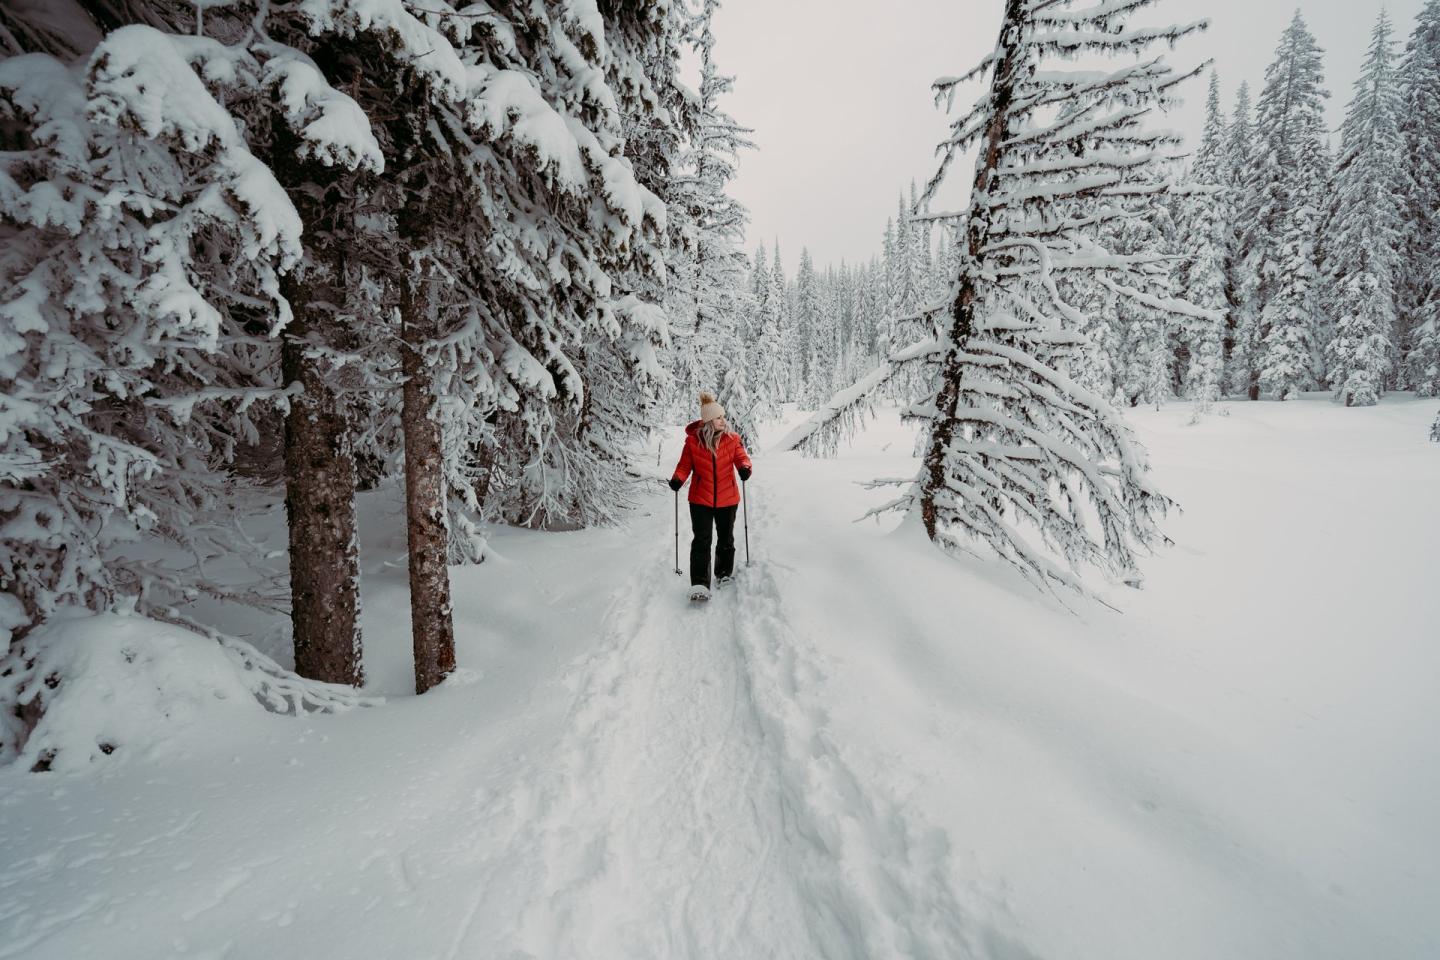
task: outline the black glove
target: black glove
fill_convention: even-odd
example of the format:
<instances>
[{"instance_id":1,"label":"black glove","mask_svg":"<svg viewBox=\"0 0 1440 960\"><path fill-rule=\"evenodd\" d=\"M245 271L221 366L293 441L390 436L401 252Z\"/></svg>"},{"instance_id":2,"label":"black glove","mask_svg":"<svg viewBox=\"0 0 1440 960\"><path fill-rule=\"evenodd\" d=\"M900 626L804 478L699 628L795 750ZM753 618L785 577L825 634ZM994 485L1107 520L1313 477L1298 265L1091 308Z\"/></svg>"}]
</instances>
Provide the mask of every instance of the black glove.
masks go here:
<instances>
[{"instance_id":1,"label":"black glove","mask_svg":"<svg viewBox=\"0 0 1440 960\"><path fill-rule=\"evenodd\" d=\"M672 477L668 482L668 486L674 491L678 492L681 488L683 484L683 481Z\"/></svg>"},{"instance_id":2,"label":"black glove","mask_svg":"<svg viewBox=\"0 0 1440 960\"><path fill-rule=\"evenodd\" d=\"M751 475L751 469L740 465L737 469L742 482L748 481Z\"/></svg>"}]
</instances>

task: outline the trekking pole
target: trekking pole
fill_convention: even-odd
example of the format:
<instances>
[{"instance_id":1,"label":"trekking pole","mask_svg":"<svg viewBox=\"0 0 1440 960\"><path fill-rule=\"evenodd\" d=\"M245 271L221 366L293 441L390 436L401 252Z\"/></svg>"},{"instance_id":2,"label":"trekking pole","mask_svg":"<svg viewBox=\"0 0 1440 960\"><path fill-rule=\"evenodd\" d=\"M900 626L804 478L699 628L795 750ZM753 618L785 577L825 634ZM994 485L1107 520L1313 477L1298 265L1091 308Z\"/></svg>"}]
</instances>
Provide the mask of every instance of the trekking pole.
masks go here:
<instances>
[{"instance_id":1,"label":"trekking pole","mask_svg":"<svg viewBox=\"0 0 1440 960\"><path fill-rule=\"evenodd\" d=\"M750 550L748 534L748 493L746 490L746 481L742 480L742 507L744 518L744 531L746 554L746 565L750 567Z\"/></svg>"},{"instance_id":2,"label":"trekking pole","mask_svg":"<svg viewBox=\"0 0 1440 960\"><path fill-rule=\"evenodd\" d=\"M682 571L679 564L679 537L678 514L678 495L679 491L674 491L675 505L675 563L674 572L678 575L682 575Z\"/></svg>"}]
</instances>

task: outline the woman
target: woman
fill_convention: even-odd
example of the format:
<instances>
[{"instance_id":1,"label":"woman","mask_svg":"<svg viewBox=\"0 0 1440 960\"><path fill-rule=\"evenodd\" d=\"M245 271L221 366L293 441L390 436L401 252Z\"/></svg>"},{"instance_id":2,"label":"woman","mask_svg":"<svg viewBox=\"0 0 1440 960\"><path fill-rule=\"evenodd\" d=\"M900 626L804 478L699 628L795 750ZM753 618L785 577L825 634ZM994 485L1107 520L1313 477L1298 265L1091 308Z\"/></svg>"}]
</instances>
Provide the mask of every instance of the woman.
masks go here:
<instances>
[{"instance_id":1,"label":"woman","mask_svg":"<svg viewBox=\"0 0 1440 960\"><path fill-rule=\"evenodd\" d=\"M709 599L712 524L716 534L715 575L720 584L729 581L733 573L735 552L733 529L741 492L735 474L744 482L751 476L752 464L739 435L729 430L724 409L709 392L701 392L700 419L687 425L685 447L668 486L677 493L687 478L692 478L688 498L693 534L690 554L691 600Z\"/></svg>"}]
</instances>

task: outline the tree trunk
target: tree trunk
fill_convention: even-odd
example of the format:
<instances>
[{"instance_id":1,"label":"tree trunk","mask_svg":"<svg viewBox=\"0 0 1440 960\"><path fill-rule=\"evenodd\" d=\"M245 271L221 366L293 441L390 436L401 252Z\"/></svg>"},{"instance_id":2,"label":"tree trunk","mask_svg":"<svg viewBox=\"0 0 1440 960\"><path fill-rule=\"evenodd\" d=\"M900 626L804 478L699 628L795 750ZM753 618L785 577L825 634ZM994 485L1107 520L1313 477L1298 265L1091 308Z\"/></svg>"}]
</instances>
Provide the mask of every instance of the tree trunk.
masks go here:
<instances>
[{"instance_id":1,"label":"tree trunk","mask_svg":"<svg viewBox=\"0 0 1440 960\"><path fill-rule=\"evenodd\" d=\"M949 336L951 341L940 371L941 385L935 404L935 414L924 464L924 476L921 488L921 516L928 538L935 540L939 523L936 497L946 486L946 452L956 430L962 371L960 358L966 342L975 331L976 281L990 224L988 215L983 218L972 216L967 224L966 253L962 259L962 276L952 310L953 321ZM992 193L1002 145L1008 134L1008 113L1014 97L1016 59L1021 36L1022 0L1007 0L999 41L1000 55L993 69L991 93L992 111L982 143L971 197L983 197Z\"/></svg>"},{"instance_id":2,"label":"tree trunk","mask_svg":"<svg viewBox=\"0 0 1440 960\"><path fill-rule=\"evenodd\" d=\"M358 539L354 499L355 468L346 421L318 363L305 355L307 337L329 318L313 304L311 279L300 280L292 273L282 280L282 291L295 313L282 347L282 372L286 385L299 383L304 393L293 398L285 422L285 469L295 663L297 673L315 680L358 686L364 681L361 653Z\"/></svg>"},{"instance_id":3,"label":"tree trunk","mask_svg":"<svg viewBox=\"0 0 1440 960\"><path fill-rule=\"evenodd\" d=\"M404 437L408 554L416 692L422 694L439 683L455 669L455 649L448 567L447 508L441 449L442 438L432 372L425 360L422 348L436 336L436 318L427 278L411 273L402 280L401 308L402 370L405 379L402 400L402 422Z\"/></svg>"}]
</instances>

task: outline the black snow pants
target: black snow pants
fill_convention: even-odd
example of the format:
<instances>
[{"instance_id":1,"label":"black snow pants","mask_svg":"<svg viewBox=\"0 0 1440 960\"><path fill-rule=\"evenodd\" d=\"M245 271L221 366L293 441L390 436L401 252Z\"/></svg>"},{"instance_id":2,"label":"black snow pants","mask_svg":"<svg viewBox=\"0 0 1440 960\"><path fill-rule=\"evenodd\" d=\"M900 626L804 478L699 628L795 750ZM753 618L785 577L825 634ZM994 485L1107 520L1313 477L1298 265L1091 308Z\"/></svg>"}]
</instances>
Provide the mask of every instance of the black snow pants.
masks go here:
<instances>
[{"instance_id":1,"label":"black snow pants","mask_svg":"<svg viewBox=\"0 0 1440 960\"><path fill-rule=\"evenodd\" d=\"M738 505L716 508L689 503L693 535L690 553L691 584L710 587L711 571L710 566L712 538L712 524L716 535L714 574L718 578L730 577L733 573L735 553L734 526Z\"/></svg>"}]
</instances>

